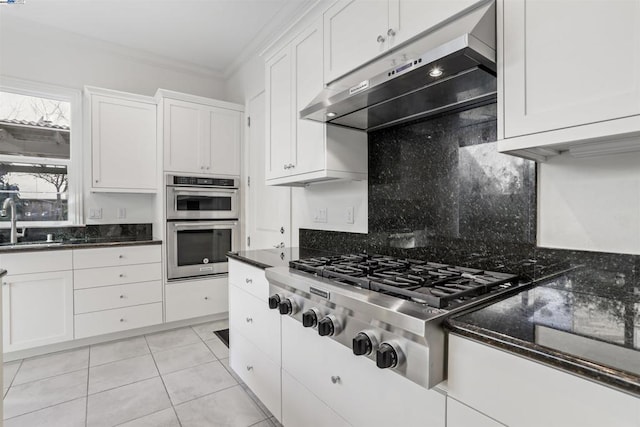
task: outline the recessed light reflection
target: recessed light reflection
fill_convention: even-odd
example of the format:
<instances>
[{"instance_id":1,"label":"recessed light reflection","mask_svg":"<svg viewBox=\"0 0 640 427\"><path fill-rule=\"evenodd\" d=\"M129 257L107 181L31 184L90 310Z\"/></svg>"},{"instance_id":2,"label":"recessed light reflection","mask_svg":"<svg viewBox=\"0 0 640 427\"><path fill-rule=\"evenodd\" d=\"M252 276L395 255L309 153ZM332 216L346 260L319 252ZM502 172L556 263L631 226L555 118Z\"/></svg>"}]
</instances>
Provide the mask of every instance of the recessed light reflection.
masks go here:
<instances>
[{"instance_id":1,"label":"recessed light reflection","mask_svg":"<svg viewBox=\"0 0 640 427\"><path fill-rule=\"evenodd\" d=\"M330 112L326 114L326 116L331 118L336 116L336 113L334 112Z\"/></svg>"},{"instance_id":2,"label":"recessed light reflection","mask_svg":"<svg viewBox=\"0 0 640 427\"><path fill-rule=\"evenodd\" d=\"M434 77L440 77L443 73L442 69L438 67L435 67L431 69L429 73L429 76Z\"/></svg>"}]
</instances>

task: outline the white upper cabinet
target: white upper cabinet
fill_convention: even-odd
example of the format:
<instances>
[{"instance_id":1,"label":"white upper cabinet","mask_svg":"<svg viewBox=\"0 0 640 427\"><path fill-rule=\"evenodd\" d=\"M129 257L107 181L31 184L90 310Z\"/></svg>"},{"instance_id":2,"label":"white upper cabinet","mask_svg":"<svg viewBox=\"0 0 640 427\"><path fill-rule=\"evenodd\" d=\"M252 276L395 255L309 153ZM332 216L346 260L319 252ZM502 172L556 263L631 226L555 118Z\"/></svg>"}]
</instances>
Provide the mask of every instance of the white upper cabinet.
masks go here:
<instances>
[{"instance_id":1,"label":"white upper cabinet","mask_svg":"<svg viewBox=\"0 0 640 427\"><path fill-rule=\"evenodd\" d=\"M382 53L388 48L387 34L389 30L388 11L388 0L341 0L324 13L325 81L329 82L354 69Z\"/></svg>"},{"instance_id":2,"label":"white upper cabinet","mask_svg":"<svg viewBox=\"0 0 640 427\"><path fill-rule=\"evenodd\" d=\"M308 105L323 89L323 29L321 20L317 20L314 24L302 31L291 43L266 61L266 95L267 103L266 120L267 126L266 137L266 180L268 185L297 185L317 181L336 179L367 179L367 133L327 125L299 118L299 111Z\"/></svg>"},{"instance_id":3,"label":"white upper cabinet","mask_svg":"<svg viewBox=\"0 0 640 427\"><path fill-rule=\"evenodd\" d=\"M157 187L157 145L156 104L153 98L95 88L86 88L87 103L90 107L91 171L91 191L130 192L155 192Z\"/></svg>"},{"instance_id":4,"label":"white upper cabinet","mask_svg":"<svg viewBox=\"0 0 640 427\"><path fill-rule=\"evenodd\" d=\"M602 146L594 150L593 143L607 139L617 139L640 135L640 0L615 1L601 0L585 2L517 1L505 1L502 5L503 19L498 19L499 25L504 24L501 34L503 91L502 102L504 139L499 146L500 151L512 151L529 157L553 155L559 150L570 148L578 155L607 149ZM623 146L640 149L640 143L627 143ZM621 144L615 143L608 147L619 151Z\"/></svg>"},{"instance_id":5,"label":"white upper cabinet","mask_svg":"<svg viewBox=\"0 0 640 427\"><path fill-rule=\"evenodd\" d=\"M266 62L266 97L267 101L266 116L267 128L265 158L265 176L267 180L287 176L292 164L292 130L295 117L292 107L293 90L292 81L292 66L290 49L286 48Z\"/></svg>"},{"instance_id":6,"label":"white upper cabinet","mask_svg":"<svg viewBox=\"0 0 640 427\"><path fill-rule=\"evenodd\" d=\"M461 12L477 3L482 3L477 0L340 0L324 13L324 28L325 82L331 82L408 40L455 16Z\"/></svg>"},{"instance_id":7,"label":"white upper cabinet","mask_svg":"<svg viewBox=\"0 0 640 427\"><path fill-rule=\"evenodd\" d=\"M162 90L157 95L162 100L163 124L164 170L172 172L240 176L240 149L242 130L242 106L225 102Z\"/></svg>"}]
</instances>

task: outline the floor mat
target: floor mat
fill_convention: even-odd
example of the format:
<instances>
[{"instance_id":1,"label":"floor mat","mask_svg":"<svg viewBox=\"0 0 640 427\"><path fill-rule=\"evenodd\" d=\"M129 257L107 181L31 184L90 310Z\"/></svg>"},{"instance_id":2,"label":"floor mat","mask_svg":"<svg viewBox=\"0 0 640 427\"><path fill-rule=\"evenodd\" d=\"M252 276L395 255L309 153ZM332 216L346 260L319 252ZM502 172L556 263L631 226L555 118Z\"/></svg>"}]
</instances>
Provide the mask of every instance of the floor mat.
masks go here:
<instances>
[{"instance_id":1,"label":"floor mat","mask_svg":"<svg viewBox=\"0 0 640 427\"><path fill-rule=\"evenodd\" d=\"M229 330L227 329L223 329L225 330L214 331L215 335L219 337L226 346L229 347Z\"/></svg>"}]
</instances>

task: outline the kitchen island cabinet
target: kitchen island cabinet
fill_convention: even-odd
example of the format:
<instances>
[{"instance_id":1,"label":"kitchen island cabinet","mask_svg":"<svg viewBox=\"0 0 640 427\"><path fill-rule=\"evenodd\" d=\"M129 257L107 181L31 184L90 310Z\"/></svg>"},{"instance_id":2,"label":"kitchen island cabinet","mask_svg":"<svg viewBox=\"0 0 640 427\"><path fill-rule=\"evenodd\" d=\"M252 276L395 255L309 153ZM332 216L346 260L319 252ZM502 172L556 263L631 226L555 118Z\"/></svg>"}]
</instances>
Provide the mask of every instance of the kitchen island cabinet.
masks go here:
<instances>
[{"instance_id":1,"label":"kitchen island cabinet","mask_svg":"<svg viewBox=\"0 0 640 427\"><path fill-rule=\"evenodd\" d=\"M267 302L269 286L263 269L248 264L234 259L229 259L229 310L230 348L230 366L242 379L278 420L282 422L281 403L281 373L280 318L277 312L268 308Z\"/></svg>"},{"instance_id":2,"label":"kitchen island cabinet","mask_svg":"<svg viewBox=\"0 0 640 427\"><path fill-rule=\"evenodd\" d=\"M515 0L498 2L498 48L501 52L498 76L504 83L497 85L503 89L498 101L502 112L498 117L500 151L542 161L567 149L577 156L582 156L640 150L640 56L640 0L616 1L564 2Z\"/></svg>"},{"instance_id":3,"label":"kitchen island cabinet","mask_svg":"<svg viewBox=\"0 0 640 427\"><path fill-rule=\"evenodd\" d=\"M447 390L448 395L476 410L510 427L565 427L569 426L592 427L612 426L621 427L640 427L640 399L532 361L452 333L449 337L449 356Z\"/></svg>"}]
</instances>

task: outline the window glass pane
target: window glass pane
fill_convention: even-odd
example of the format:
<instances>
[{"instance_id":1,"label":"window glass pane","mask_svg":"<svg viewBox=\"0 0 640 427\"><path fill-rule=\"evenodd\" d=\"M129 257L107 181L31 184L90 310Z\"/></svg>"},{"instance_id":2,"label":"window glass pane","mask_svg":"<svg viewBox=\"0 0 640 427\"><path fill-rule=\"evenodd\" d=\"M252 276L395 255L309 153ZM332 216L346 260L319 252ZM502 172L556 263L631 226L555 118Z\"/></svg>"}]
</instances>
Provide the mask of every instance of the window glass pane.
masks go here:
<instances>
[{"instance_id":1,"label":"window glass pane","mask_svg":"<svg viewBox=\"0 0 640 427\"><path fill-rule=\"evenodd\" d=\"M67 167L43 164L0 163L0 203L4 204L5 199L12 198L15 202L18 221L68 221L68 182ZM6 216L0 217L0 221L10 221L9 209L7 209Z\"/></svg>"},{"instance_id":2,"label":"window glass pane","mask_svg":"<svg viewBox=\"0 0 640 427\"><path fill-rule=\"evenodd\" d=\"M28 96L7 92L0 91L0 154L38 157L70 159L70 132L71 106L69 102Z\"/></svg>"}]
</instances>

